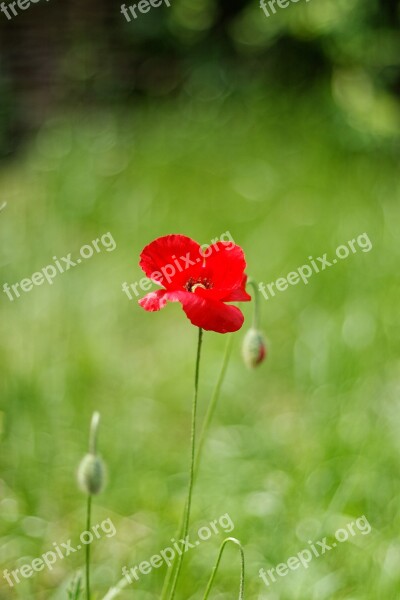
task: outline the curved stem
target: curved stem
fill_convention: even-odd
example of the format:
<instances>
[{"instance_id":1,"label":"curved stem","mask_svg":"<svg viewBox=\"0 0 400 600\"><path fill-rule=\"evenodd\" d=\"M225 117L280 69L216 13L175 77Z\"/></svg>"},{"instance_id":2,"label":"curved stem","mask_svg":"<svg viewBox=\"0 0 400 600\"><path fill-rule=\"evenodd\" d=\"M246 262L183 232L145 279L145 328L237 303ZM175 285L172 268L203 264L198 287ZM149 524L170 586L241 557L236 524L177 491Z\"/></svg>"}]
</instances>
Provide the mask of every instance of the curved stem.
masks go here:
<instances>
[{"instance_id":1,"label":"curved stem","mask_svg":"<svg viewBox=\"0 0 400 600\"><path fill-rule=\"evenodd\" d=\"M225 547L230 541L235 544L240 548L241 562L241 572L240 581L239 600L244 600L244 590L245 568L245 561L243 548L240 542L235 538L226 538L221 545L215 566L214 567L209 581L204 595L203 600L207 600L213 585L219 566Z\"/></svg>"},{"instance_id":2,"label":"curved stem","mask_svg":"<svg viewBox=\"0 0 400 600\"><path fill-rule=\"evenodd\" d=\"M86 547L86 600L90 600L90 544L87 544ZM91 523L91 514L92 496L88 494L87 509L86 531L90 531Z\"/></svg>"},{"instance_id":3,"label":"curved stem","mask_svg":"<svg viewBox=\"0 0 400 600\"><path fill-rule=\"evenodd\" d=\"M196 454L194 470L194 480L196 480L201 459L202 451L208 430L212 421L219 398L232 350L234 338L232 334L228 339L226 346L223 360L217 382L207 409L199 439ZM160 600L165 600L171 581L175 575L178 560L176 559L168 570L165 578ZM186 513L186 504L185 506L178 531L178 539L181 539L183 534L184 521Z\"/></svg>"},{"instance_id":4,"label":"curved stem","mask_svg":"<svg viewBox=\"0 0 400 600\"><path fill-rule=\"evenodd\" d=\"M252 324L253 328L257 329L259 325L260 319L260 304L259 291L256 283L254 279L250 278L249 278L247 282L247 285L249 285L253 288L254 292L254 303L253 322Z\"/></svg>"},{"instance_id":5,"label":"curved stem","mask_svg":"<svg viewBox=\"0 0 400 600\"><path fill-rule=\"evenodd\" d=\"M197 410L198 390L199 374L202 339L203 330L199 328L196 362L195 375L194 392L192 408L191 439L191 453L190 470L188 490L187 501L185 509L185 513L183 531L183 539L185 539L188 534L191 508L194 479L195 473L194 473L196 450L196 426ZM173 600L175 593L182 565L183 561L183 554L180 554L178 560L171 591L168 599Z\"/></svg>"}]
</instances>

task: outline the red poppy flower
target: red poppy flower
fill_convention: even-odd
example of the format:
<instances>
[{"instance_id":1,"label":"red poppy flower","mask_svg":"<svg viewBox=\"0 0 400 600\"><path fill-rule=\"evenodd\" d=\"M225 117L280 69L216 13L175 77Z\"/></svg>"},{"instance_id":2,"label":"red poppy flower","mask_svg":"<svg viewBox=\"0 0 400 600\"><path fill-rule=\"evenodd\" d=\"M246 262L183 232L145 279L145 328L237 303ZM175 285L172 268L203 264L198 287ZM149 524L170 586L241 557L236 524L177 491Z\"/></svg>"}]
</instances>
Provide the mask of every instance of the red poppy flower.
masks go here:
<instances>
[{"instance_id":1,"label":"red poppy flower","mask_svg":"<svg viewBox=\"0 0 400 600\"><path fill-rule=\"evenodd\" d=\"M245 290L246 278L244 272L246 265L243 250L232 242L218 242L207 248L204 252L198 243L184 235L168 235L155 240L145 247L140 256L140 266L151 280L163 287L159 290L151 292L138 302L146 311L157 311L164 307L168 301L181 303L184 311L192 324L204 329L222 333L233 332L240 329L244 320L243 314L237 307L226 304L227 302L246 301L252 300Z\"/></svg>"}]
</instances>

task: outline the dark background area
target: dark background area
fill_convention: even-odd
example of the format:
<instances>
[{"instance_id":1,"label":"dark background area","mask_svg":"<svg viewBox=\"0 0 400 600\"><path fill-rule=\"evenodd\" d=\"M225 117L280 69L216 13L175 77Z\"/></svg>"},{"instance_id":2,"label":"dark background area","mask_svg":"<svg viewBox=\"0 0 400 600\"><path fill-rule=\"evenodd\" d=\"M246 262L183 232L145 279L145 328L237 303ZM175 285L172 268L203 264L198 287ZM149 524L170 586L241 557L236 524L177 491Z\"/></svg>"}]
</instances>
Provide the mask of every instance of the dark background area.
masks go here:
<instances>
[{"instance_id":1,"label":"dark background area","mask_svg":"<svg viewBox=\"0 0 400 600\"><path fill-rule=\"evenodd\" d=\"M318 80L330 80L336 69L349 69L379 92L388 93L397 99L400 91L400 64L399 3L395 0L324 0L313 0L291 5L289 9L278 9L276 14L267 19L256 0L172 0L170 9L164 5L128 23L120 11L120 3L103 0L50 0L42 0L9 20L0 12L0 34L1 152L3 156L12 154L27 133L41 124L48 114L64 107L82 109L93 105L129 103L150 96L162 97L179 93L188 79L192 80L190 89L197 92L200 88L207 94L222 83L231 94L243 84L256 80L276 86L283 85L304 93Z\"/></svg>"}]
</instances>

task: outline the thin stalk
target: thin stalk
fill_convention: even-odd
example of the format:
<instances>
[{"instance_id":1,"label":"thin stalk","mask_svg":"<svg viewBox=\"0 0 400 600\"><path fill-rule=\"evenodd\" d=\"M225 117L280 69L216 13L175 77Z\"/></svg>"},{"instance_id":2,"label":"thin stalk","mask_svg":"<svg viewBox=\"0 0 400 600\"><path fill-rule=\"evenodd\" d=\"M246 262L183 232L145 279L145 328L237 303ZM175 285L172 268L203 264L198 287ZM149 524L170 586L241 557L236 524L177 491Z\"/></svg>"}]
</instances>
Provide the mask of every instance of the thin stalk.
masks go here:
<instances>
[{"instance_id":1,"label":"thin stalk","mask_svg":"<svg viewBox=\"0 0 400 600\"><path fill-rule=\"evenodd\" d=\"M230 335L227 342L223 360L217 382L212 395L203 423L202 429L199 438L195 461L194 472L194 480L196 480L201 460L202 451L209 428L213 418L218 401L220 396L222 385L224 381L232 350L234 338L234 336ZM161 594L161 600L165 600L172 578L174 577L177 566L177 560L175 560L170 568L168 569ZM184 521L186 513L186 504L185 507L180 524L178 532L178 539L182 539L183 533Z\"/></svg>"},{"instance_id":2,"label":"thin stalk","mask_svg":"<svg viewBox=\"0 0 400 600\"><path fill-rule=\"evenodd\" d=\"M85 550L86 548L86 600L90 600L91 595L90 594L90 544L87 544ZM88 494L87 508L86 531L90 531L91 525L91 518L92 496Z\"/></svg>"},{"instance_id":3,"label":"thin stalk","mask_svg":"<svg viewBox=\"0 0 400 600\"><path fill-rule=\"evenodd\" d=\"M221 545L215 566L214 567L209 581L204 595L203 600L207 600L208 598L218 571L219 566L225 547L230 541L235 544L240 548L241 562L241 572L240 581L239 600L244 600L244 591L245 569L245 561L243 548L240 542L235 538L226 538Z\"/></svg>"},{"instance_id":4,"label":"thin stalk","mask_svg":"<svg viewBox=\"0 0 400 600\"><path fill-rule=\"evenodd\" d=\"M97 451L97 440L98 430L100 419L100 415L98 412L94 412L92 417L89 436L89 453L95 456ZM87 544L85 549L86 563L86 599L89 600L91 596L90 591L90 544ZM90 531L91 523L92 497L89 493L87 503L87 510L86 531Z\"/></svg>"},{"instance_id":5,"label":"thin stalk","mask_svg":"<svg viewBox=\"0 0 400 600\"><path fill-rule=\"evenodd\" d=\"M254 279L250 278L249 278L247 282L247 285L249 285L253 288L254 292L254 305L253 318L252 327L256 329L258 329L259 324L260 320L260 304L259 291L256 283Z\"/></svg>"},{"instance_id":6,"label":"thin stalk","mask_svg":"<svg viewBox=\"0 0 400 600\"><path fill-rule=\"evenodd\" d=\"M194 480L196 479L197 473L199 468L202 448L218 402L229 362L233 345L234 338L231 334L228 339L222 364L218 379L211 399L207 411L199 438L198 448L196 454L194 472ZM177 559L167 571L161 595L161 600L165 600L173 577L175 576L177 565ZM118 582L116 586L110 589L103 600L112 600L116 597L127 587L128 583L127 579L123 578ZM187 512L187 503L186 501L179 529L178 539L182 539L184 525Z\"/></svg>"},{"instance_id":7,"label":"thin stalk","mask_svg":"<svg viewBox=\"0 0 400 600\"><path fill-rule=\"evenodd\" d=\"M194 392L192 408L191 437L191 449L190 470L187 500L185 510L185 514L183 532L183 539L185 539L188 534L191 508L193 487L195 476L196 441L196 421L197 415L198 389L200 362L203 330L199 328L195 373ZM179 577L183 561L183 554L180 554L178 560L176 569L169 598L171 600L174 598Z\"/></svg>"},{"instance_id":8,"label":"thin stalk","mask_svg":"<svg viewBox=\"0 0 400 600\"><path fill-rule=\"evenodd\" d=\"M232 350L234 338L231 334L228 339L222 364L219 376L210 402L208 407L199 438L195 464L195 476L196 478L201 460L202 451L209 428L212 421L219 398Z\"/></svg>"}]
</instances>

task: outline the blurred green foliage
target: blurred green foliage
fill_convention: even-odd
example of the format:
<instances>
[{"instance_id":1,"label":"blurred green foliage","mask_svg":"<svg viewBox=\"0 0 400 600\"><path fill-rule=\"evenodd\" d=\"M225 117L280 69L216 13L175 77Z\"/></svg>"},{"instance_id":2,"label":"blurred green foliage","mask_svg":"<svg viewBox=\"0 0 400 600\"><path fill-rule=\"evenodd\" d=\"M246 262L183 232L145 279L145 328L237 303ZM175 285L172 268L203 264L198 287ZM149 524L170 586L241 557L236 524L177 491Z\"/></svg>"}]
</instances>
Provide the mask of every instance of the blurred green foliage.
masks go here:
<instances>
[{"instance_id":1,"label":"blurred green foliage","mask_svg":"<svg viewBox=\"0 0 400 600\"><path fill-rule=\"evenodd\" d=\"M157 9L131 23L125 22L118 5L99 1L38 3L12 21L0 20L0 143L2 155L12 155L22 135L31 133L23 154L0 170L0 241L1 283L15 283L109 231L115 236L117 250L103 253L11 303L1 291L0 354L0 571L28 562L84 530L85 499L77 490L74 471L86 450L88 426L93 409L102 412L100 447L109 470L109 486L94 504L94 523L112 517L118 535L94 544L95 586L102 593L120 578L122 565L133 566L167 546L177 527L186 491L190 413L196 334L177 305L170 305L159 314L148 315L122 293L121 284L142 278L137 259L143 246L158 235L181 232L205 243L228 230L246 252L249 274L266 284L366 231L374 245L370 254L360 252L330 269L262 304L264 326L270 341L269 361L254 373L246 371L240 360L240 344L251 316L251 306L244 307L248 323L239 335L196 487L192 531L227 512L235 522L233 534L245 544L248 600L398 600L400 546L398 492L400 407L398 397L399 366L398 281L399 180L398 175L400 61L398 1L390 0L312 0L292 5L267 19L256 1L172 0L171 8ZM374 529L369 536L355 538L267 589L258 577L258 569L273 566L364 513ZM75 570L82 566L84 556L77 553L16 587L12 594L0 579L0 599L65 600ZM216 537L188 555L179 597L200 599L222 539ZM221 364L226 337L206 334L201 373L200 418L204 412ZM214 597L225 600L237 593L239 568L235 549L227 549ZM125 592L123 598L158 599L165 569L159 569Z\"/></svg>"},{"instance_id":2,"label":"blurred green foliage","mask_svg":"<svg viewBox=\"0 0 400 600\"><path fill-rule=\"evenodd\" d=\"M123 294L120 284L141 279L138 257L143 246L158 235L179 231L204 243L228 230L246 252L249 275L267 283L299 267L311 255L332 254L337 246L366 231L374 246L369 254L357 253L332 268L262 304L263 325L271 344L269 360L255 372L248 372L241 363L240 344L251 318L251 305L243 307L247 318L244 330L237 334L234 352L196 486L191 531L228 512L236 525L232 534L244 543L247 560L247 599L268 600L397 600L399 587L400 513L398 498L400 408L398 394L399 371L398 274L399 184L396 139L359 127L338 112L324 87L304 94L275 92L256 82L239 92L199 75L209 86L196 88L196 70L180 96L166 103L148 102L138 109L65 113L44 123L22 159L0 172L1 188L9 204L0 214L1 283L14 283L62 257L110 230L118 246L114 252L101 254L13 302L1 293L0 569L16 567L51 549L53 542L76 541L84 526L85 499L76 488L75 470L87 447L87 429L93 409L101 412L100 450L109 468L109 486L94 504L93 523L112 517L118 535L93 544L94 586L101 593L120 578L122 565L133 566L164 548L175 533L184 501L188 467L190 405L197 333L176 304L150 315ZM374 529L368 537L358 536L267 589L258 577L258 568L274 566L364 513ZM1 580L0 598L63 600L74 570L83 566L83 553L76 553L16 587L12 595ZM221 538L217 536L188 554L178 598L201 599ZM201 371L200 419L204 414L221 362L227 337L206 333ZM213 597L226 600L237 595L239 567L235 549L227 549ZM128 589L123 598L158 599L165 570L161 568Z\"/></svg>"}]
</instances>

